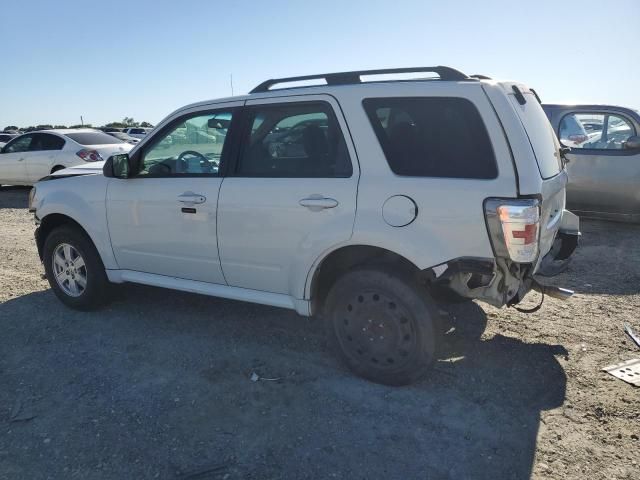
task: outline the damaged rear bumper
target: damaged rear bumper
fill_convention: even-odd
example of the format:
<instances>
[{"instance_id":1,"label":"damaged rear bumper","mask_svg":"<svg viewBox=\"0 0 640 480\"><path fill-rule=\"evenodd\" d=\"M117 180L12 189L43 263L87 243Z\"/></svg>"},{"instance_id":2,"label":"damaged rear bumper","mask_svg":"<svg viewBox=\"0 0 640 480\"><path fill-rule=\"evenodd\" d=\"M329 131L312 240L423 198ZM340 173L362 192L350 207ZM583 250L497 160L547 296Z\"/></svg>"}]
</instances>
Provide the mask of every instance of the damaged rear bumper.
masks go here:
<instances>
[{"instance_id":1,"label":"damaged rear bumper","mask_svg":"<svg viewBox=\"0 0 640 480\"><path fill-rule=\"evenodd\" d=\"M578 217L572 213L565 210L554 242L550 250L534 264L520 264L505 258L460 258L432 268L428 280L434 285L448 289L463 297L482 301L497 307L517 305L532 288L555 298L566 299L572 295L572 291L556 287L546 286L538 282L534 276L553 276L566 269L572 255L577 247L580 234Z\"/></svg>"}]
</instances>

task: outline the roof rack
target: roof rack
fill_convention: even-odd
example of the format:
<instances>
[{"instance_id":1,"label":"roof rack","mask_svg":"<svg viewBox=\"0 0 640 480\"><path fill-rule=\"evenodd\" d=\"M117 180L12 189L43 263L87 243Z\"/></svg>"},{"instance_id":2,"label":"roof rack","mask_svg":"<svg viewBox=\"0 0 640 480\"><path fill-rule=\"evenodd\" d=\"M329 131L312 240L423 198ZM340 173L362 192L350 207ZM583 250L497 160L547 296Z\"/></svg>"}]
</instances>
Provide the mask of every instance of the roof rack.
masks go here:
<instances>
[{"instance_id":1,"label":"roof rack","mask_svg":"<svg viewBox=\"0 0 640 480\"><path fill-rule=\"evenodd\" d=\"M328 85L336 85L357 84L362 82L360 77L364 75L373 75L396 74L407 73L430 72L438 74L439 80L448 81L453 81L472 80L469 76L453 68L444 66L435 66L433 67L397 68L389 69L384 69L353 71L347 72L331 73L292 77L266 80L250 91L251 94L256 93L267 92L275 85L285 83L320 79L324 79Z\"/></svg>"}]
</instances>

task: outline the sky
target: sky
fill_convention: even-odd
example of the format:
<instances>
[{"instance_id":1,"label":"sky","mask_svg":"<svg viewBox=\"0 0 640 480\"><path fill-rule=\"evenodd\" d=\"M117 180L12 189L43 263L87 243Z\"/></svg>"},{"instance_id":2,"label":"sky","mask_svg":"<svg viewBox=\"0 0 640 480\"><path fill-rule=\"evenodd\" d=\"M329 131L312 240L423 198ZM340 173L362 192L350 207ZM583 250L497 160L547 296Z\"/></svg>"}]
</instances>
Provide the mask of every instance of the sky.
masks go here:
<instances>
[{"instance_id":1,"label":"sky","mask_svg":"<svg viewBox=\"0 0 640 480\"><path fill-rule=\"evenodd\" d=\"M243 94L267 78L361 69L445 65L473 74L520 81L536 89L545 103L610 103L640 109L640 0L439 1L423 0L326 0L320 1L176 0L83 0L0 0L0 129L7 125L78 124L82 115L85 123L100 125L128 117L156 124L172 111L188 103L231 95L230 75L233 75L234 94Z\"/></svg>"}]
</instances>

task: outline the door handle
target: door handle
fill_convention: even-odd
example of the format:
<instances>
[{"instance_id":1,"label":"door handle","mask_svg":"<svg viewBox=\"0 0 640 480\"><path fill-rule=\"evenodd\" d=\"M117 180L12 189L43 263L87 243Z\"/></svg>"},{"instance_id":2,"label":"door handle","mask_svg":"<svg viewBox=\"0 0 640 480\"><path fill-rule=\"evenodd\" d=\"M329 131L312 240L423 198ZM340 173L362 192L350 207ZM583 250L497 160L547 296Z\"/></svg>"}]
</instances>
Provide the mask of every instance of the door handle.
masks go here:
<instances>
[{"instance_id":1,"label":"door handle","mask_svg":"<svg viewBox=\"0 0 640 480\"><path fill-rule=\"evenodd\" d=\"M198 194L191 192L186 192L178 196L178 201L182 203L189 204L201 204L207 201L205 195Z\"/></svg>"},{"instance_id":2,"label":"door handle","mask_svg":"<svg viewBox=\"0 0 640 480\"><path fill-rule=\"evenodd\" d=\"M324 197L320 195L311 195L311 196L300 200L299 203L302 206L308 208L312 211L319 211L325 209L334 208L339 205L338 201L332 198Z\"/></svg>"}]
</instances>

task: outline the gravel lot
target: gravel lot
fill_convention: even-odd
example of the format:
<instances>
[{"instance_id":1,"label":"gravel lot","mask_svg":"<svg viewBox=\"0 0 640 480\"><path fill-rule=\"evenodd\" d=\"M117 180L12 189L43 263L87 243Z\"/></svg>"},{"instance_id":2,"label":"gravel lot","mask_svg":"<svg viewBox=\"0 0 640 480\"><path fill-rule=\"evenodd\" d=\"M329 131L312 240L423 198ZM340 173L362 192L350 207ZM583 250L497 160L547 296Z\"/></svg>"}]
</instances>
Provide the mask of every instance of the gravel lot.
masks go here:
<instances>
[{"instance_id":1,"label":"gravel lot","mask_svg":"<svg viewBox=\"0 0 640 480\"><path fill-rule=\"evenodd\" d=\"M57 301L45 282L32 237L33 221L26 209L28 189L5 189L0 192L0 420L0 479L140 479L333 478L366 479L566 478L585 479L640 478L640 390L600 371L604 366L640 356L640 352L622 331L624 321L640 331L640 226L583 221L583 242L569 271L553 281L578 292L568 303L548 298L540 311L531 315L469 303L452 309L444 354L430 378L412 387L388 388L352 377L327 351L319 322L279 309L131 285L118 287L113 304L94 314L68 310ZM251 382L250 372L280 380ZM540 297L530 294L531 306Z\"/></svg>"}]
</instances>

